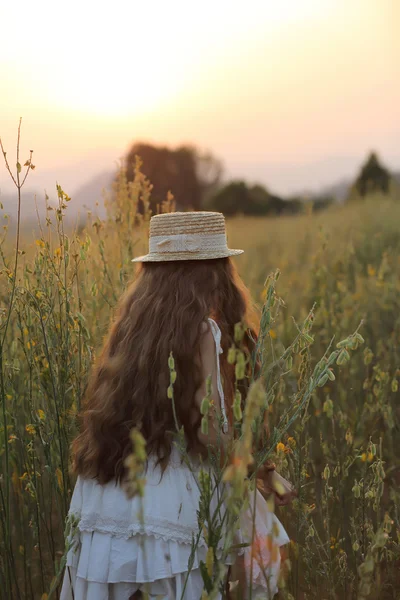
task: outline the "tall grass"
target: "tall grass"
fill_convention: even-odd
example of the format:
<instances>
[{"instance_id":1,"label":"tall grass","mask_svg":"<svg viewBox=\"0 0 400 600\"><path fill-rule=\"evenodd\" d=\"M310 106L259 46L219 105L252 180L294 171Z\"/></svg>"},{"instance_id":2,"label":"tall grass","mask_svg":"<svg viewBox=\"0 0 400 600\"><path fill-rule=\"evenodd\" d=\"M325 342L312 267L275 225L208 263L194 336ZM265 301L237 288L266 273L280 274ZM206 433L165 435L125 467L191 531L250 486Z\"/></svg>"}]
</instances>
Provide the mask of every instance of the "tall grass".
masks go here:
<instances>
[{"instance_id":1,"label":"tall grass","mask_svg":"<svg viewBox=\"0 0 400 600\"><path fill-rule=\"evenodd\" d=\"M400 322L400 234L395 224L400 222L400 203L395 199L372 198L362 204L336 208L323 213L276 219L233 219L229 224L230 245L247 250L237 264L259 303L264 303L261 354L268 383L263 403L272 431L270 443L256 460L273 455L281 473L294 483L300 495L291 508L278 512L292 539L287 557L292 564L282 580L281 598L302 598L395 598L399 593L400 528L399 517L399 420L398 397ZM134 183L127 183L123 168L108 201L106 219L90 216L83 231L66 231L63 219L71 198L58 186L58 208L48 206L47 217L41 224L41 235L35 240L9 238L5 230L1 240L0 301L1 364L0 397L1 456L0 515L1 528L0 599L44 598L56 584L64 551L63 527L74 482L69 473L69 444L76 433L78 413L88 371L105 334L118 299L133 276L130 259L146 250L150 187L137 162ZM23 218L24 199L17 167L16 198ZM365 347L356 349L355 333L361 320ZM355 350L347 366L327 372L334 361L344 363L350 350ZM265 276L279 268L283 272L279 280L273 275L264 288ZM171 210L171 198L159 210ZM336 352L336 341L345 342ZM215 569L215 581L222 571Z\"/></svg>"}]
</instances>

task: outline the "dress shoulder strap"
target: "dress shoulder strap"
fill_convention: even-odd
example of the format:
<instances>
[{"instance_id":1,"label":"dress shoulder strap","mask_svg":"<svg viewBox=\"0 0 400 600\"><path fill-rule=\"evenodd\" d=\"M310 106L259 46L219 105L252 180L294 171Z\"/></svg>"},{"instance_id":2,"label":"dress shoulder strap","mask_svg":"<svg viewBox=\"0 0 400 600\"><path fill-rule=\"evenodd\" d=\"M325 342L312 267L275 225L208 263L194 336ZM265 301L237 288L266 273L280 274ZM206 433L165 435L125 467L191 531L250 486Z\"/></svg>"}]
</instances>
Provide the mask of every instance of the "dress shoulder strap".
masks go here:
<instances>
[{"instance_id":1,"label":"dress shoulder strap","mask_svg":"<svg viewBox=\"0 0 400 600\"><path fill-rule=\"evenodd\" d=\"M209 318L208 321L210 325L213 337L215 342L217 359L217 385L220 398L221 406L221 410L223 422L223 432L226 433L228 432L228 421L226 411L224 393L221 377L220 363L219 356L223 351L221 344L221 331L218 325L213 319Z\"/></svg>"}]
</instances>

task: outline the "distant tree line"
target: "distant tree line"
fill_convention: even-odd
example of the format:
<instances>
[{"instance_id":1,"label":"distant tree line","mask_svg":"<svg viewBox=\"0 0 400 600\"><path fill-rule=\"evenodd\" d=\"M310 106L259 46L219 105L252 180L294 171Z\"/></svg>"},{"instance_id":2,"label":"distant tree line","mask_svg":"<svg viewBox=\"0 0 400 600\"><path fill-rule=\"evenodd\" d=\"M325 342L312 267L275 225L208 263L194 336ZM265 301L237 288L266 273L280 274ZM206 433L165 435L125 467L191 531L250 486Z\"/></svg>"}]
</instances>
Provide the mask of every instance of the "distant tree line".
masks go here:
<instances>
[{"instance_id":1,"label":"distant tree line","mask_svg":"<svg viewBox=\"0 0 400 600\"><path fill-rule=\"evenodd\" d=\"M323 210L336 201L332 195L323 195L306 198L300 196L285 198L272 193L265 187L259 184L249 184L242 180L221 184L222 172L222 163L210 153L202 153L194 146L185 145L174 148L163 146L156 146L146 143L135 143L126 156L127 178L133 180L135 157L139 155L143 162L143 171L153 185L151 207L154 213L167 197L168 191L173 193L177 210L214 210L223 212L227 216L238 214L259 216L264 215L270 216L301 213L307 204L312 203L313 210ZM381 165L376 153L371 153L365 163L351 188L349 198L362 197L374 192L389 194L392 179L388 170Z\"/></svg>"}]
</instances>

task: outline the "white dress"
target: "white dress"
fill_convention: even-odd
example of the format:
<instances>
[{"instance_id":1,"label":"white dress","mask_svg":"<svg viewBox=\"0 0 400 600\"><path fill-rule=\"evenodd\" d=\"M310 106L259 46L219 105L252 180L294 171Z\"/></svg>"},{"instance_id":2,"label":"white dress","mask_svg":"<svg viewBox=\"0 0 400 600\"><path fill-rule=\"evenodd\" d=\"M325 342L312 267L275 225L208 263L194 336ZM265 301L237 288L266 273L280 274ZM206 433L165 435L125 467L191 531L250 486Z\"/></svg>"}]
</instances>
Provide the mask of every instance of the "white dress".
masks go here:
<instances>
[{"instance_id":1,"label":"white dress","mask_svg":"<svg viewBox=\"0 0 400 600\"><path fill-rule=\"evenodd\" d=\"M78 521L68 554L60 600L128 600L138 590L145 591L150 599L169 600L200 600L204 587L200 569L200 561L206 562L207 542L202 535L192 553L192 541L199 531L197 514L200 496L198 481L199 465L189 466L182 462L179 451L174 447L168 466L161 478L161 470L150 456L148 463L144 496L129 499L122 488L112 481L102 486L95 480L78 477L68 513ZM257 540L257 560L253 557L253 598L272 599L276 592L280 565L280 553L271 549L270 538L278 548L290 541L283 527L275 515L268 510L266 502L257 491L255 524ZM251 508L240 517L239 540L240 544L251 543L253 523ZM221 333L216 323L210 319L211 327L216 344L217 354L221 353ZM226 416L218 359L217 371L222 415L225 422ZM251 551L249 547L243 550L246 569L250 574ZM188 568L190 557L194 563ZM232 562L232 556L226 562Z\"/></svg>"}]
</instances>

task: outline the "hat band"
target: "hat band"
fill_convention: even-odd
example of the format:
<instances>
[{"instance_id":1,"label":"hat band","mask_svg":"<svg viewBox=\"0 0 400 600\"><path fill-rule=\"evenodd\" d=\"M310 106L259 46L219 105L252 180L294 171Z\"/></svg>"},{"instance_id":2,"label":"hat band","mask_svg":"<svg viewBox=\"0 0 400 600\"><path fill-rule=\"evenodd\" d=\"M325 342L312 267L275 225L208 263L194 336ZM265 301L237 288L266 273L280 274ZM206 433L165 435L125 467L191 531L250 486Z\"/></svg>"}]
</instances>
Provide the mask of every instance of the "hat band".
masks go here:
<instances>
[{"instance_id":1,"label":"hat band","mask_svg":"<svg viewBox=\"0 0 400 600\"><path fill-rule=\"evenodd\" d=\"M178 235L158 236L151 236L149 242L149 250L151 254L189 252L196 252L201 250L206 251L223 251L227 250L227 240L225 234L176 234Z\"/></svg>"}]
</instances>

